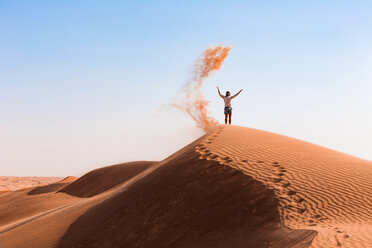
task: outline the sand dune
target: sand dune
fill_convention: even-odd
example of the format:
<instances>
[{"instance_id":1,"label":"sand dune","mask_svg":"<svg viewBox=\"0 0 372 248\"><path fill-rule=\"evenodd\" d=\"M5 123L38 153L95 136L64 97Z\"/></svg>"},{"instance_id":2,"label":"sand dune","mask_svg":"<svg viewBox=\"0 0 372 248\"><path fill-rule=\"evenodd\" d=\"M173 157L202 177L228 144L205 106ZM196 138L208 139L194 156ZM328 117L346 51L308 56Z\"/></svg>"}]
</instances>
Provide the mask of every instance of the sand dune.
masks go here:
<instances>
[{"instance_id":1,"label":"sand dune","mask_svg":"<svg viewBox=\"0 0 372 248\"><path fill-rule=\"evenodd\" d=\"M64 192L71 195L82 197L90 197L94 196L114 187L119 184L122 183L152 166L156 162L146 161L141 161L139 162L134 162L122 164L114 165L94 170L88 173L80 178L75 182L63 188L58 192Z\"/></svg>"},{"instance_id":2,"label":"sand dune","mask_svg":"<svg viewBox=\"0 0 372 248\"><path fill-rule=\"evenodd\" d=\"M57 182L59 183L69 183L74 181L78 179L78 178L73 176L69 176L64 178L61 180Z\"/></svg>"},{"instance_id":3,"label":"sand dune","mask_svg":"<svg viewBox=\"0 0 372 248\"><path fill-rule=\"evenodd\" d=\"M221 126L161 162L135 162L105 167L88 173L77 180L70 178L49 185L0 194L0 247L222 247L293 247L372 247L372 162L363 160L299 140L267 132L235 126Z\"/></svg>"},{"instance_id":4,"label":"sand dune","mask_svg":"<svg viewBox=\"0 0 372 248\"><path fill-rule=\"evenodd\" d=\"M55 183L43 186L37 187L31 190L26 194L30 195L33 195L42 194L46 193L59 191L67 186L72 182L73 182L78 179L77 178L72 176L69 176Z\"/></svg>"},{"instance_id":5,"label":"sand dune","mask_svg":"<svg viewBox=\"0 0 372 248\"><path fill-rule=\"evenodd\" d=\"M215 160L222 164L226 164L251 176L264 184L275 192L276 198L280 200L280 209L282 221L284 225L295 229L300 228L316 230L319 235L312 243L312 247L372 247L372 162L360 159L316 145L280 135L262 131L240 127L225 127L217 130L208 136L197 148L203 159Z\"/></svg>"},{"instance_id":6,"label":"sand dune","mask_svg":"<svg viewBox=\"0 0 372 248\"><path fill-rule=\"evenodd\" d=\"M19 189L31 187L44 185L52 183L62 179L63 178L57 177L22 177L4 176L0 176L0 192L3 191L10 191L19 190Z\"/></svg>"}]
</instances>

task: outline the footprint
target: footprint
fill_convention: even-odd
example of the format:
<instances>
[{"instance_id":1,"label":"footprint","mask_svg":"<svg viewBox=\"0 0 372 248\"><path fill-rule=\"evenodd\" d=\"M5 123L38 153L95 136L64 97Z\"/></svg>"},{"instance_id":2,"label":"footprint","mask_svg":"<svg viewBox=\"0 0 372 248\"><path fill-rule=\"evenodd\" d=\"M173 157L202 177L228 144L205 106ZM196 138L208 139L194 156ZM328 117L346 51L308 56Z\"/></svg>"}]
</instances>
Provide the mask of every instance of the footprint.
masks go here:
<instances>
[{"instance_id":1,"label":"footprint","mask_svg":"<svg viewBox=\"0 0 372 248\"><path fill-rule=\"evenodd\" d=\"M296 198L295 201L298 203L300 203L305 201L303 198L299 197L300 198Z\"/></svg>"},{"instance_id":2,"label":"footprint","mask_svg":"<svg viewBox=\"0 0 372 248\"><path fill-rule=\"evenodd\" d=\"M283 180L282 178L272 178L271 181L275 183L277 183Z\"/></svg>"},{"instance_id":3,"label":"footprint","mask_svg":"<svg viewBox=\"0 0 372 248\"><path fill-rule=\"evenodd\" d=\"M227 161L227 160L231 160L231 158L227 156L223 157L220 159Z\"/></svg>"},{"instance_id":4,"label":"footprint","mask_svg":"<svg viewBox=\"0 0 372 248\"><path fill-rule=\"evenodd\" d=\"M307 210L305 209L297 209L297 213L302 214Z\"/></svg>"},{"instance_id":5,"label":"footprint","mask_svg":"<svg viewBox=\"0 0 372 248\"><path fill-rule=\"evenodd\" d=\"M288 182L282 182L281 186L285 188L291 185L290 184L289 182ZM302 198L302 200L303 200L303 199Z\"/></svg>"},{"instance_id":6,"label":"footprint","mask_svg":"<svg viewBox=\"0 0 372 248\"><path fill-rule=\"evenodd\" d=\"M296 191L290 190L287 192L287 195L291 196L289 195L295 195L296 193Z\"/></svg>"},{"instance_id":7,"label":"footprint","mask_svg":"<svg viewBox=\"0 0 372 248\"><path fill-rule=\"evenodd\" d=\"M337 248L338 247L342 247L342 245L338 239L339 238L335 237L336 241Z\"/></svg>"}]
</instances>

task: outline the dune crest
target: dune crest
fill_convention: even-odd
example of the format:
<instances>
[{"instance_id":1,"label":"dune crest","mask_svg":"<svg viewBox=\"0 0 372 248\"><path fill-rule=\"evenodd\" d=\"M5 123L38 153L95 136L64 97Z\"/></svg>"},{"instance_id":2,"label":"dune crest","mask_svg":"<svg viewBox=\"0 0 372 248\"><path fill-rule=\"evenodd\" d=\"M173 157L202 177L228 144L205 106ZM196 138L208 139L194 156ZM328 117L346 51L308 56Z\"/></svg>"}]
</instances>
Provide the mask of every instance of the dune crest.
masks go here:
<instances>
[{"instance_id":1,"label":"dune crest","mask_svg":"<svg viewBox=\"0 0 372 248\"><path fill-rule=\"evenodd\" d=\"M59 192L63 192L73 196L84 197L91 197L97 195L110 189L120 184L151 167L155 162L149 161L140 161L138 162L133 162L109 166L97 169L90 172L86 174L73 183L59 190Z\"/></svg>"},{"instance_id":2,"label":"dune crest","mask_svg":"<svg viewBox=\"0 0 372 248\"><path fill-rule=\"evenodd\" d=\"M57 182L59 183L68 183L73 182L79 178L72 176L68 176L64 178L61 180Z\"/></svg>"},{"instance_id":3,"label":"dune crest","mask_svg":"<svg viewBox=\"0 0 372 248\"><path fill-rule=\"evenodd\" d=\"M196 148L202 159L213 160L241 171L261 182L274 191L279 202L282 221L285 226L295 229L311 229L318 232L318 236L313 242L311 247L372 247L372 162L364 160L313 144L273 133L237 126L224 126L213 132Z\"/></svg>"}]
</instances>

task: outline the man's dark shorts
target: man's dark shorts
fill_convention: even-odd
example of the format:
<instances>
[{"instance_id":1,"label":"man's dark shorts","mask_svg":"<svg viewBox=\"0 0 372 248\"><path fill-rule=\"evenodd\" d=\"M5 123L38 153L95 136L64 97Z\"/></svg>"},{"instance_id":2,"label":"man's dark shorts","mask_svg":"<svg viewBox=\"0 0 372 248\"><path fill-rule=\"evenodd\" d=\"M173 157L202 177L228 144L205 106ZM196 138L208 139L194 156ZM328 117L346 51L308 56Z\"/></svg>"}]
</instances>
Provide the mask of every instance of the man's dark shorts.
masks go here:
<instances>
[{"instance_id":1,"label":"man's dark shorts","mask_svg":"<svg viewBox=\"0 0 372 248\"><path fill-rule=\"evenodd\" d=\"M232 107L225 107L224 110L224 114L232 114Z\"/></svg>"}]
</instances>

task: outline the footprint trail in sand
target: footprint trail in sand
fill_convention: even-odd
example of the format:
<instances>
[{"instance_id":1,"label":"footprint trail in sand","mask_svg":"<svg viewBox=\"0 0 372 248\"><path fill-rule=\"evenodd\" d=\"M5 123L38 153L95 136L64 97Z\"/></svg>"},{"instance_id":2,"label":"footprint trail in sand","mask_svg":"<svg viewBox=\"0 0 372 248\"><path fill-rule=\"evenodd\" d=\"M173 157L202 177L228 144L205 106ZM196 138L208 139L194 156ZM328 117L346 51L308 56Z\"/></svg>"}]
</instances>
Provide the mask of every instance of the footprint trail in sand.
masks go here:
<instances>
[{"instance_id":1,"label":"footprint trail in sand","mask_svg":"<svg viewBox=\"0 0 372 248\"><path fill-rule=\"evenodd\" d=\"M312 242L312 247L372 247L372 183L370 179L372 175L372 162L367 161L312 144L284 136L262 131L233 126L219 126L212 132L195 148L201 159L218 161L222 166L229 166L243 172L261 182L274 191L279 202L282 223L286 226L295 229L312 229L318 231L318 237Z\"/></svg>"}]
</instances>

